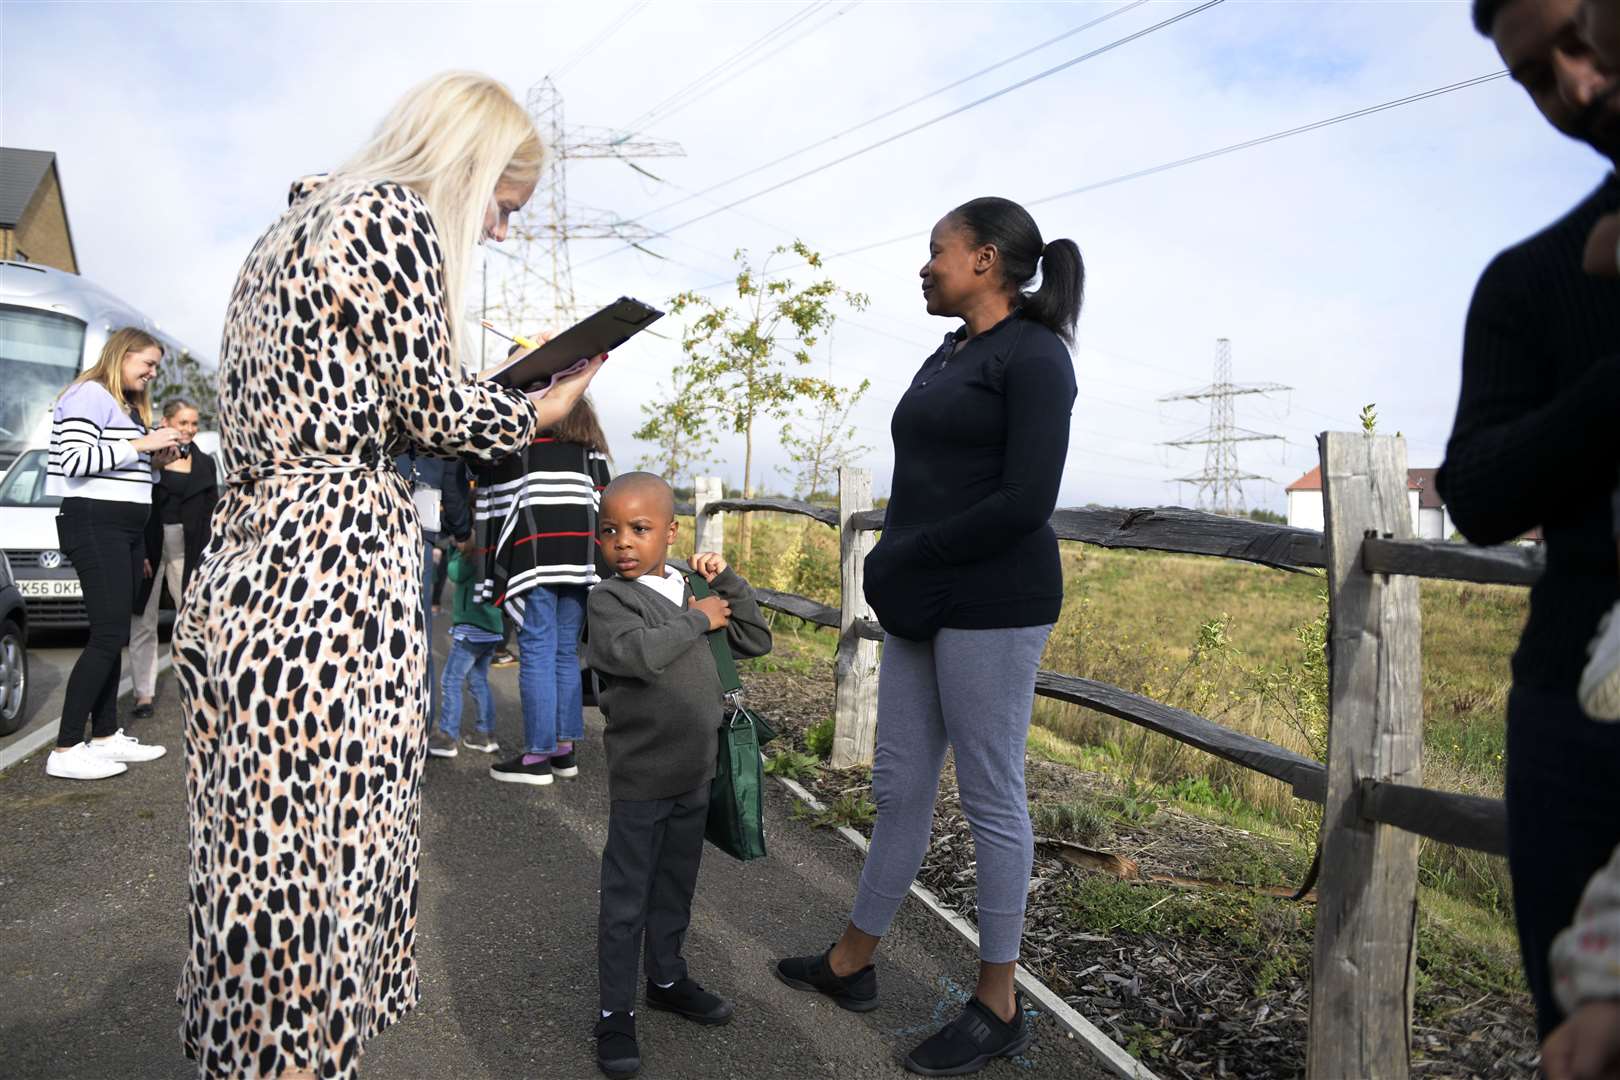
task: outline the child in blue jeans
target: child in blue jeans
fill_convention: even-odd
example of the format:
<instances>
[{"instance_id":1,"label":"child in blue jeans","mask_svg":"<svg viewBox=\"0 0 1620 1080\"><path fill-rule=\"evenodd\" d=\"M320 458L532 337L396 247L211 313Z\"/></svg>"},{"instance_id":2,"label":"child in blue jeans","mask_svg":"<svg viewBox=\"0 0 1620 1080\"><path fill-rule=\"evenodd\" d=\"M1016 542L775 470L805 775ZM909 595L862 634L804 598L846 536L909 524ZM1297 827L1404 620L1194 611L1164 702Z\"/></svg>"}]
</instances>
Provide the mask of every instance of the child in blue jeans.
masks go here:
<instances>
[{"instance_id":1,"label":"child in blue jeans","mask_svg":"<svg viewBox=\"0 0 1620 1080\"><path fill-rule=\"evenodd\" d=\"M495 653L503 641L503 619L498 608L474 600L479 568L472 554L473 536L450 550L446 575L453 586L451 648L442 674L438 722L429 739L429 754L450 759L457 756L462 707L462 685L465 680L478 707L477 729L459 741L470 750L491 754L500 749L494 735L495 707L488 682L488 672Z\"/></svg>"}]
</instances>

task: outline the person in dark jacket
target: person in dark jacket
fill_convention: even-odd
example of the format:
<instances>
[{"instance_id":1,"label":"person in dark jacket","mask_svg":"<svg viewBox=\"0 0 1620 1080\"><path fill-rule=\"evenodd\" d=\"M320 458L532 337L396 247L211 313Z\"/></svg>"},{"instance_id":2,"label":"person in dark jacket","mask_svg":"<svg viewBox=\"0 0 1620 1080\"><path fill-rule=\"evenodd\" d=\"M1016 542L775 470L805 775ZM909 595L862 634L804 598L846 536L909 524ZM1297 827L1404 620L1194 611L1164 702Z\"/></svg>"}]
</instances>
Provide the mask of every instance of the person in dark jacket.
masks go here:
<instances>
[{"instance_id":1,"label":"person in dark jacket","mask_svg":"<svg viewBox=\"0 0 1620 1080\"><path fill-rule=\"evenodd\" d=\"M1576 690L1588 643L1600 618L1620 597L1610 501L1620 457L1620 281L1585 274L1582 252L1597 219L1620 208L1620 180L1612 174L1563 218L1496 256L1480 277L1465 321L1460 402L1437 485L1460 532L1475 544L1508 542L1540 525L1545 541L1547 570L1531 590L1529 616L1512 663L1505 774L1509 864L1521 951L1542 1037L1555 1028L1563 1015L1552 991L1548 957L1555 936L1571 922L1583 889L1620 840L1620 727L1594 722L1578 705ZM1578 0L1474 0L1474 20L1552 126L1595 149L1613 165L1620 162L1620 115L1603 95L1607 80L1574 29Z\"/></svg>"},{"instance_id":2,"label":"person in dark jacket","mask_svg":"<svg viewBox=\"0 0 1620 1080\"><path fill-rule=\"evenodd\" d=\"M152 717L157 667L159 610L165 583L176 608L209 539L211 517L218 498L219 475L213 458L193 444L200 424L200 410L188 400L176 396L163 404L161 426L177 430L182 455L164 465L153 488L152 508L145 530L144 578L137 596L137 614L132 617L130 649L135 704L132 716L138 720Z\"/></svg>"},{"instance_id":3,"label":"person in dark jacket","mask_svg":"<svg viewBox=\"0 0 1620 1080\"><path fill-rule=\"evenodd\" d=\"M1082 300L1084 269L1078 247L1068 239L1045 242L1027 210L1003 198L978 198L957 208L935 224L921 278L928 312L962 321L925 362L896 407L892 423L896 462L882 538L865 562L865 593L888 635L882 656L873 791L879 812L852 913L841 940L824 954L782 960L776 975L794 988L824 992L845 1008L863 1011L877 1006L873 953L916 876L929 842L935 798L946 748L953 747L962 809L972 829L976 853L980 968L976 992L960 1016L909 1053L906 1068L929 1075L960 1075L1021 1051L1031 1039L1014 983L1033 848L1024 777L1024 756L1038 662L1063 600L1057 539L1049 524L1064 467L1076 383L1069 348ZM1025 292L1038 270L1039 290Z\"/></svg>"}]
</instances>

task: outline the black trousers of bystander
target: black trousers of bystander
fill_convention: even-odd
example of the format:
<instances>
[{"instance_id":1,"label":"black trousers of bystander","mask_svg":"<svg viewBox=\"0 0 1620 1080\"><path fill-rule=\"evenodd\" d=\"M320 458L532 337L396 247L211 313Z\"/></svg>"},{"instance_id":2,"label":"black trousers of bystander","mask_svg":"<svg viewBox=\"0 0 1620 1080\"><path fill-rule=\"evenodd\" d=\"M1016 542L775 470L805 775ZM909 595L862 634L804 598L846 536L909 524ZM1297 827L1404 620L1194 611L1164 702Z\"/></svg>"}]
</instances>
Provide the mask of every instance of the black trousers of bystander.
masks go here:
<instances>
[{"instance_id":1,"label":"black trousers of bystander","mask_svg":"<svg viewBox=\"0 0 1620 1080\"><path fill-rule=\"evenodd\" d=\"M1549 952L1555 935L1571 924L1584 888L1620 844L1620 724L1594 722L1582 712L1573 694L1515 685L1508 700L1505 796L1507 812L1509 866L1513 885L1515 914L1526 977L1535 1003L1540 1034L1545 1037L1563 1018L1552 992Z\"/></svg>"}]
</instances>

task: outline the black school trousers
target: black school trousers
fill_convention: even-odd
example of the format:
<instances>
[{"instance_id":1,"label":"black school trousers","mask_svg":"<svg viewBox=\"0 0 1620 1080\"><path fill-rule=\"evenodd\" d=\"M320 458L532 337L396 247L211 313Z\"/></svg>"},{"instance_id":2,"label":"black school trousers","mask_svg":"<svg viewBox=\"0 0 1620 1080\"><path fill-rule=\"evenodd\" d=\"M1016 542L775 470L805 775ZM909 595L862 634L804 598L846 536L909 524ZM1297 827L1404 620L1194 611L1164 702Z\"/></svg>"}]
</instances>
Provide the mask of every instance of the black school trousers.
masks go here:
<instances>
[{"instance_id":1,"label":"black school trousers","mask_svg":"<svg viewBox=\"0 0 1620 1080\"><path fill-rule=\"evenodd\" d=\"M710 789L707 782L693 790L666 800L612 800L602 863L598 937L600 1008L611 1013L635 1008L638 958L644 955L647 980L663 985L688 977L682 951L702 855Z\"/></svg>"},{"instance_id":2,"label":"black school trousers","mask_svg":"<svg viewBox=\"0 0 1620 1080\"><path fill-rule=\"evenodd\" d=\"M56 521L59 542L80 580L90 625L89 638L66 683L57 747L68 748L83 740L87 721L93 738L112 736L118 729L116 702L121 673L121 655L130 638L131 621L145 556L144 532L151 509L149 504L72 497L63 499Z\"/></svg>"},{"instance_id":3,"label":"black school trousers","mask_svg":"<svg viewBox=\"0 0 1620 1080\"><path fill-rule=\"evenodd\" d=\"M1620 724L1594 722L1582 712L1574 694L1515 685L1508 700L1505 798L1507 813L1509 867L1513 886L1515 915L1526 976L1536 1009L1539 1033L1543 1038L1564 1018L1553 996L1549 957L1554 936L1571 924L1585 885L1620 844Z\"/></svg>"}]
</instances>

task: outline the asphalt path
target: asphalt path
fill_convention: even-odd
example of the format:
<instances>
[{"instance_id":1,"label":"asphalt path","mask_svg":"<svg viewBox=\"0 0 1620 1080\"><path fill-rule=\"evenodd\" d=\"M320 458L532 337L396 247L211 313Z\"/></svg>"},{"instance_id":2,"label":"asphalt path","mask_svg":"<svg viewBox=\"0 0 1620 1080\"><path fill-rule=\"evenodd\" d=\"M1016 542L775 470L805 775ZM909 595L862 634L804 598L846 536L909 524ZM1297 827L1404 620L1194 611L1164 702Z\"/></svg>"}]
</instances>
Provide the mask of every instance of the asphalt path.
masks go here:
<instances>
[{"instance_id":1,"label":"asphalt path","mask_svg":"<svg viewBox=\"0 0 1620 1080\"><path fill-rule=\"evenodd\" d=\"M196 1075L179 1047L174 989L184 945L185 817L180 719L170 673L160 676L158 715L129 729L170 749L168 756L101 783L59 781L43 775L43 750L0 775L0 1078L182 1078ZM424 997L412 1015L371 1042L360 1073L370 1079L596 1077L590 1031L596 1012L594 943L599 859L608 812L599 715L588 712L580 778L541 788L495 783L486 774L492 758L464 750L453 760L429 759L424 787L418 953ZM880 956L881 1009L860 1016L779 984L769 973L774 957L821 949L838 934L854 890L860 856L834 834L792 818L792 796L771 783L767 813L771 857L745 865L707 848L686 953L694 978L738 1004L732 1025L707 1029L654 1010L637 1012L645 1077L901 1077L900 1057L958 1010L975 968L972 948L912 898L907 900ZM1037 1038L1023 1058L990 1066L984 1076L1092 1078L1106 1075L1053 1019L1030 1010ZM520 741L515 668L493 671L503 746Z\"/></svg>"}]
</instances>

